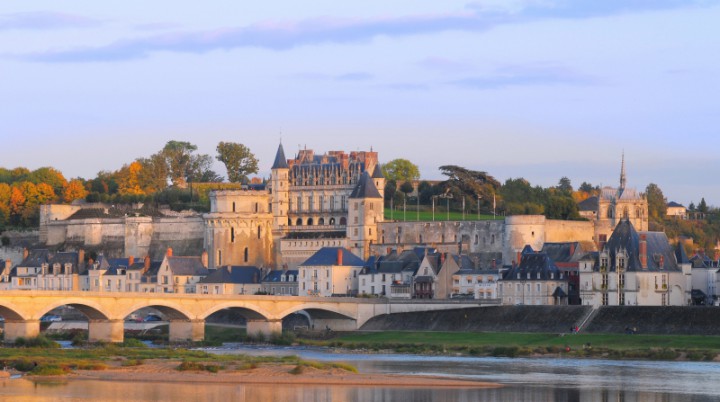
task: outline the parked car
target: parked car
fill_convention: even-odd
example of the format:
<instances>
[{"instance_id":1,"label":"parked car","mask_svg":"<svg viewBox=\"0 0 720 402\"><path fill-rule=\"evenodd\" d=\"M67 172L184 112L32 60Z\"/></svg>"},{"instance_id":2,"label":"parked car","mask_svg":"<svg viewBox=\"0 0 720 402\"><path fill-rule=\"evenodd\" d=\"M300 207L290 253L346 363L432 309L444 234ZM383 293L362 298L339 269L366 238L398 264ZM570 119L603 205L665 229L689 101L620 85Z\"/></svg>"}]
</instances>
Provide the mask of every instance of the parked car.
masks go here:
<instances>
[{"instance_id":1,"label":"parked car","mask_svg":"<svg viewBox=\"0 0 720 402\"><path fill-rule=\"evenodd\" d=\"M142 320L145 322L150 322L163 321L163 320L160 316L153 314L149 314Z\"/></svg>"},{"instance_id":2,"label":"parked car","mask_svg":"<svg viewBox=\"0 0 720 402\"><path fill-rule=\"evenodd\" d=\"M40 318L41 323L42 322L57 322L62 321L62 317L58 315L48 314L45 315Z\"/></svg>"},{"instance_id":3,"label":"parked car","mask_svg":"<svg viewBox=\"0 0 720 402\"><path fill-rule=\"evenodd\" d=\"M125 322L142 322L143 320L142 318L138 316L133 314L125 318Z\"/></svg>"}]
</instances>

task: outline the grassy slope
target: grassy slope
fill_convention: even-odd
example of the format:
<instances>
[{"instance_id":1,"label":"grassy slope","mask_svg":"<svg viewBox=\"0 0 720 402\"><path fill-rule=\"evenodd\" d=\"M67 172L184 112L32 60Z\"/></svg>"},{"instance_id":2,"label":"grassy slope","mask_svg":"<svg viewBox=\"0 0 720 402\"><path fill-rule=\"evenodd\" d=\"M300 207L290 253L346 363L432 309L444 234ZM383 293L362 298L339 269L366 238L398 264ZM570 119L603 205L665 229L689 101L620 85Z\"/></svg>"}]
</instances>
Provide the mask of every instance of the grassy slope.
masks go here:
<instances>
[{"instance_id":1,"label":"grassy slope","mask_svg":"<svg viewBox=\"0 0 720 402\"><path fill-rule=\"evenodd\" d=\"M463 220L469 221L478 220L478 217L476 213L466 213L464 219L461 212L451 211L449 217L450 221L459 221ZM398 210L397 206L393 212L388 208L385 209L385 219L388 220L403 221L403 216L402 205ZM414 205L412 209L408 206L405 215L405 221L418 221L417 213ZM435 221L443 221L448 219L447 211L443 210L436 208L435 215ZM433 219L432 211L425 211L421 210L419 214L419 221L432 221ZM480 214L480 220L493 220L493 215L484 215ZM496 219L500 220L505 218L501 216L496 217Z\"/></svg>"}]
</instances>

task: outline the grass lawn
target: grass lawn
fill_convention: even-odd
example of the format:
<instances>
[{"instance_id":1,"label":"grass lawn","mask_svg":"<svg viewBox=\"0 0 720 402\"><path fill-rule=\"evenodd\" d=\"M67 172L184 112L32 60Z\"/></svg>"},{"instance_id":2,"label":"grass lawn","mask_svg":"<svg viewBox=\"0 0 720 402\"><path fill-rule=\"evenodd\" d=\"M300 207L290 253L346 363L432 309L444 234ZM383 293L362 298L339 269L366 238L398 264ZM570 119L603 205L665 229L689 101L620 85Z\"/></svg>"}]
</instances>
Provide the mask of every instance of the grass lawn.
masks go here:
<instances>
[{"instance_id":1,"label":"grass lawn","mask_svg":"<svg viewBox=\"0 0 720 402\"><path fill-rule=\"evenodd\" d=\"M424 210L425 206L420 206L419 218L414 205L412 207L408 205L403 220L403 214L402 205L398 210L397 206L394 211L389 208L385 208L384 212L386 220L404 221L433 221L433 214L431 210ZM454 211L451 210L449 216L449 221L460 221L464 220L469 221L478 220L478 215L475 213L466 212L464 219L462 212ZM445 209L436 207L435 212L435 221L441 221L448 220L448 215ZM481 214L479 220L493 220L493 215L485 215ZM498 216L494 218L498 220L503 220L504 216Z\"/></svg>"}]
</instances>

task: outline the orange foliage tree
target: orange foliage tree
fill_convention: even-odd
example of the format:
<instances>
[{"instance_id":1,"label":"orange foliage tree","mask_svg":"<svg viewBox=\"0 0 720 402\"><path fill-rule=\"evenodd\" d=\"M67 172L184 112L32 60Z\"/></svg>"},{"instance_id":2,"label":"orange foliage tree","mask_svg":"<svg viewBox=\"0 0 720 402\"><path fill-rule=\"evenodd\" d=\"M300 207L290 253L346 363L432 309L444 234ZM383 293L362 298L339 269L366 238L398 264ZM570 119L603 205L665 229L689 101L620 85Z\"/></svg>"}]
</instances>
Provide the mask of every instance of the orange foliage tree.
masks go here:
<instances>
[{"instance_id":1,"label":"orange foliage tree","mask_svg":"<svg viewBox=\"0 0 720 402\"><path fill-rule=\"evenodd\" d=\"M65 187L63 193L63 200L69 203L77 199L84 199L88 193L86 189L82 180L78 179L72 179Z\"/></svg>"}]
</instances>

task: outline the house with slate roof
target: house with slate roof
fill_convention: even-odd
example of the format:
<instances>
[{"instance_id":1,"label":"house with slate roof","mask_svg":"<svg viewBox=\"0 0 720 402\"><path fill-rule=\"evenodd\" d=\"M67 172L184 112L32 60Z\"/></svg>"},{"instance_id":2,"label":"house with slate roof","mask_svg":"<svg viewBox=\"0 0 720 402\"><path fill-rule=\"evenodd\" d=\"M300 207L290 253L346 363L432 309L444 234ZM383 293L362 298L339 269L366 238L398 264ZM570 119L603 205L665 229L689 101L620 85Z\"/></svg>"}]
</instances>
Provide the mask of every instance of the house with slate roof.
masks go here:
<instances>
[{"instance_id":1,"label":"house with slate roof","mask_svg":"<svg viewBox=\"0 0 720 402\"><path fill-rule=\"evenodd\" d=\"M391 298L409 299L413 297L413 279L426 252L435 253L435 250L419 247L403 251L391 250L388 254L383 256L371 257L360 275L359 293L363 295L372 295Z\"/></svg>"},{"instance_id":2,"label":"house with slate roof","mask_svg":"<svg viewBox=\"0 0 720 402\"><path fill-rule=\"evenodd\" d=\"M354 296L358 294L359 286L358 277L365 265L364 261L345 248L339 247L323 247L315 253L298 267L299 281L299 296L318 296L322 297L339 296Z\"/></svg>"},{"instance_id":3,"label":"house with slate roof","mask_svg":"<svg viewBox=\"0 0 720 402\"><path fill-rule=\"evenodd\" d=\"M289 296L298 296L298 270L272 270L263 279L261 283L261 291L268 295Z\"/></svg>"},{"instance_id":4,"label":"house with slate roof","mask_svg":"<svg viewBox=\"0 0 720 402\"><path fill-rule=\"evenodd\" d=\"M534 251L529 245L522 251L520 262L505 273L499 285L501 299L503 305L567 305L567 298L568 282L562 271L556 266L547 253L540 251Z\"/></svg>"},{"instance_id":5,"label":"house with slate roof","mask_svg":"<svg viewBox=\"0 0 720 402\"><path fill-rule=\"evenodd\" d=\"M75 252L54 252L44 249L24 250L23 260L10 272L10 288L20 290L52 290L56 291L69 290L80 290L78 276L85 268L83 251Z\"/></svg>"},{"instance_id":6,"label":"house with slate roof","mask_svg":"<svg viewBox=\"0 0 720 402\"><path fill-rule=\"evenodd\" d=\"M717 305L720 299L720 295L718 291L720 283L720 261L711 259L708 255L698 252L691 258L687 261L691 265L692 289L692 304L697 305ZM682 249L683 254L684 256L684 249Z\"/></svg>"},{"instance_id":7,"label":"house with slate roof","mask_svg":"<svg viewBox=\"0 0 720 402\"><path fill-rule=\"evenodd\" d=\"M486 300L498 300L498 282L501 278L498 262L502 260L500 255L497 260L493 260L489 266L480 263L480 259L474 259L470 256L466 255L452 255L450 260L459 268L452 276L452 283L451 298L463 297Z\"/></svg>"},{"instance_id":8,"label":"house with slate roof","mask_svg":"<svg viewBox=\"0 0 720 402\"><path fill-rule=\"evenodd\" d=\"M681 204L676 202L672 201L667 204L666 216L676 217L680 219L687 219L687 208Z\"/></svg>"},{"instance_id":9,"label":"house with slate roof","mask_svg":"<svg viewBox=\"0 0 720 402\"><path fill-rule=\"evenodd\" d=\"M583 258L580 264L580 295L583 305L600 306L610 305L647 306L681 306L689 304L691 287L691 265L682 256L685 250L676 250L670 244L664 232L637 231L630 220L624 218L618 224L608 240L594 258Z\"/></svg>"},{"instance_id":10,"label":"house with slate roof","mask_svg":"<svg viewBox=\"0 0 720 402\"><path fill-rule=\"evenodd\" d=\"M202 294L225 295L252 295L261 292L261 284L262 272L260 268L253 266L224 266L217 269L213 270L205 277L200 280L197 285L197 293Z\"/></svg>"},{"instance_id":11,"label":"house with slate roof","mask_svg":"<svg viewBox=\"0 0 720 402\"><path fill-rule=\"evenodd\" d=\"M573 242L545 242L541 251L547 253L549 257L568 280L568 304L573 305L581 305L580 295L579 274L580 260L589 253L596 252L597 248L594 242L584 241L577 241Z\"/></svg>"},{"instance_id":12,"label":"house with slate roof","mask_svg":"<svg viewBox=\"0 0 720 402\"><path fill-rule=\"evenodd\" d=\"M173 256L172 249L168 248L167 254L160 265L157 274L156 292L161 293L195 293L197 283L209 274L207 266L207 261L201 256L193 256L185 257Z\"/></svg>"}]
</instances>

